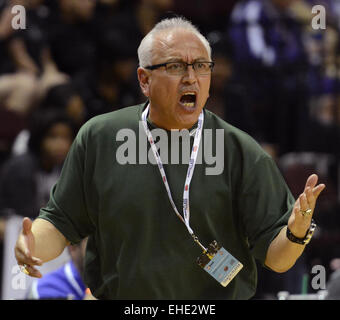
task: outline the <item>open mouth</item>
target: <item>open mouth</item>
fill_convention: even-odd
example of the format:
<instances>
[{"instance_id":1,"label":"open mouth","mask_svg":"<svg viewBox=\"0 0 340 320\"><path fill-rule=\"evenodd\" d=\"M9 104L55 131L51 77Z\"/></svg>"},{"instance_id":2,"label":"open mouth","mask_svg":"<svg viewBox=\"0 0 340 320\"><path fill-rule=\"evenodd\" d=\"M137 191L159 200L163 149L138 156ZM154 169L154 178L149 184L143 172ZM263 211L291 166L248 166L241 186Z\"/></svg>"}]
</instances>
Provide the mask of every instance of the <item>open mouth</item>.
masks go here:
<instances>
[{"instance_id":1,"label":"open mouth","mask_svg":"<svg viewBox=\"0 0 340 320\"><path fill-rule=\"evenodd\" d=\"M186 107L193 108L195 106L196 100L196 93L194 92L186 92L181 96L180 101L181 104Z\"/></svg>"}]
</instances>

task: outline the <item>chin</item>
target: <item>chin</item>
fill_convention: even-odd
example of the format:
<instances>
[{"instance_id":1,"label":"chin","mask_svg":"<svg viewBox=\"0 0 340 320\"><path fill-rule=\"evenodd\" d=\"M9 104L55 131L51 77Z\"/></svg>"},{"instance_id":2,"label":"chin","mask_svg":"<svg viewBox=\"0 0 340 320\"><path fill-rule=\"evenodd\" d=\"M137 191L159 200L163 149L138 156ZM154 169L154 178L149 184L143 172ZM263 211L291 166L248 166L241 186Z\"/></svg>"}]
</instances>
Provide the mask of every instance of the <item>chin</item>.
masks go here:
<instances>
[{"instance_id":1,"label":"chin","mask_svg":"<svg viewBox=\"0 0 340 320\"><path fill-rule=\"evenodd\" d=\"M196 115L197 114L193 114L189 116L183 117L179 120L177 122L177 129L189 129L198 121L199 113Z\"/></svg>"}]
</instances>

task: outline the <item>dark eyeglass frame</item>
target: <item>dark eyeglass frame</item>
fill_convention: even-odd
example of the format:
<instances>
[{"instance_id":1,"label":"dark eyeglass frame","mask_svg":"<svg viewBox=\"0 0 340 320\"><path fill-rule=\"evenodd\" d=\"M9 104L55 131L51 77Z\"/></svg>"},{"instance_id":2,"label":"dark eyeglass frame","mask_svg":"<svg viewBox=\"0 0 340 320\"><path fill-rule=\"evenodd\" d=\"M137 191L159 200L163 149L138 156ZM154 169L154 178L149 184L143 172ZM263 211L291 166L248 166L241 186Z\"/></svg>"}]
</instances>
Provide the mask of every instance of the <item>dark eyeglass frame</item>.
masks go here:
<instances>
[{"instance_id":1,"label":"dark eyeglass frame","mask_svg":"<svg viewBox=\"0 0 340 320\"><path fill-rule=\"evenodd\" d=\"M187 71L189 66L192 66L194 71L196 72L195 64L196 65L200 63L208 63L209 65L210 71L211 73L215 64L213 61L196 61L190 64L183 61L169 61L169 62L158 64L153 65L145 67L145 69L152 70L153 70L157 69L161 67L165 67L167 72L168 72L167 67L168 64L179 63L186 65L185 71ZM209 74L208 72L207 74Z\"/></svg>"}]
</instances>

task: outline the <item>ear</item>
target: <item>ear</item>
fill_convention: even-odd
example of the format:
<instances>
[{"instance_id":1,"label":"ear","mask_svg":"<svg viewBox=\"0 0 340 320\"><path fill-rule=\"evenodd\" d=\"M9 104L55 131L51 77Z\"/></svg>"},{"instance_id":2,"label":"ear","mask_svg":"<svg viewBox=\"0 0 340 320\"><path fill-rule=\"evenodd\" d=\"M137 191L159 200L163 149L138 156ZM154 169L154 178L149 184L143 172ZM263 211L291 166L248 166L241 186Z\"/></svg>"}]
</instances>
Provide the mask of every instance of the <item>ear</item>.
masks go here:
<instances>
[{"instance_id":1,"label":"ear","mask_svg":"<svg viewBox=\"0 0 340 320\"><path fill-rule=\"evenodd\" d=\"M137 74L139 83L142 91L143 93L146 97L149 97L149 93L150 77L150 72L147 70L141 67L140 66L137 70Z\"/></svg>"}]
</instances>

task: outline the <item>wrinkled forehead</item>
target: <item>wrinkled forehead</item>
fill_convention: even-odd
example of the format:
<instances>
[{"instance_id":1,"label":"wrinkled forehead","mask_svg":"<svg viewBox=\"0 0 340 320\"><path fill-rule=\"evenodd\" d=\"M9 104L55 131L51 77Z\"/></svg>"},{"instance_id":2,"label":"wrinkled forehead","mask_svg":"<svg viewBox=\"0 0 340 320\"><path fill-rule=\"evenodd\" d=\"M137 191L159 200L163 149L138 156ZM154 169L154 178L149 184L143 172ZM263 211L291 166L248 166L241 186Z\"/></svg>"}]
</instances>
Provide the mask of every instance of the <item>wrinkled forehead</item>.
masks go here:
<instances>
[{"instance_id":1,"label":"wrinkled forehead","mask_svg":"<svg viewBox=\"0 0 340 320\"><path fill-rule=\"evenodd\" d=\"M196 34L189 30L179 29L175 29L171 30L167 30L161 31L154 36L152 52L152 59L153 63L174 60L181 60L189 62L199 59L209 60L209 55L207 49L200 38Z\"/></svg>"}]
</instances>

